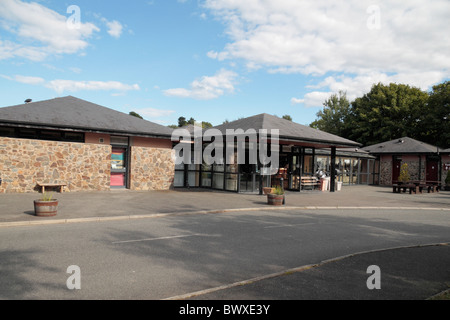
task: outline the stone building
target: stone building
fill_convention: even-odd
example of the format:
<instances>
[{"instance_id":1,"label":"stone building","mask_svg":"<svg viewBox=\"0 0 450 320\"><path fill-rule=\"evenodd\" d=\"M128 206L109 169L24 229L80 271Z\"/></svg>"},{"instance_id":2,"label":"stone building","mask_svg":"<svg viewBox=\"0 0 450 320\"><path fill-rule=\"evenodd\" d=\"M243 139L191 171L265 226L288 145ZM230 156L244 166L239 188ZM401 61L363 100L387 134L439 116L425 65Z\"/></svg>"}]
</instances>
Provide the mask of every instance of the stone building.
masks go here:
<instances>
[{"instance_id":1,"label":"stone building","mask_svg":"<svg viewBox=\"0 0 450 320\"><path fill-rule=\"evenodd\" d=\"M391 185L397 182L402 164L406 163L408 166L408 171L411 180L420 181L439 181L443 182L444 171L441 167L444 159L441 154L443 150L439 148L416 140L408 137L401 138L377 144L363 148L362 149L377 157L379 164L379 185Z\"/></svg>"},{"instance_id":2,"label":"stone building","mask_svg":"<svg viewBox=\"0 0 450 320\"><path fill-rule=\"evenodd\" d=\"M109 190L113 188L128 188L134 190L167 190L173 185L175 165L171 139L172 129L80 99L70 96L43 101L27 103L10 107L0 108L0 193L11 192L31 192L39 190L39 183L65 183L67 191Z\"/></svg>"},{"instance_id":3,"label":"stone building","mask_svg":"<svg viewBox=\"0 0 450 320\"><path fill-rule=\"evenodd\" d=\"M450 148L447 149L441 151L441 157L442 165L441 170L442 168L441 175L441 180L444 186L448 173L449 171L450 173ZM447 189L450 189L450 183L448 186L447 184Z\"/></svg>"}]
</instances>

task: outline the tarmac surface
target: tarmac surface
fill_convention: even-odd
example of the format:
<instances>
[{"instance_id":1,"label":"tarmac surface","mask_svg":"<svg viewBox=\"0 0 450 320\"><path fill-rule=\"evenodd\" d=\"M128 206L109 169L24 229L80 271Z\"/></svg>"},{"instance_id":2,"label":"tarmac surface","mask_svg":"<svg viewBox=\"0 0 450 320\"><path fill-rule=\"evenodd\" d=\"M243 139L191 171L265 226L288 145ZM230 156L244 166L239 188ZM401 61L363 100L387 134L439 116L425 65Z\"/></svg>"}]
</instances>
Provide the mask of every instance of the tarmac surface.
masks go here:
<instances>
[{"instance_id":1,"label":"tarmac surface","mask_svg":"<svg viewBox=\"0 0 450 320\"><path fill-rule=\"evenodd\" d=\"M268 206L265 196L254 194L238 194L226 192L192 189L185 189L166 191L142 192L126 190L116 190L105 192L53 193L54 198L59 200L58 213L55 217L42 218L34 215L33 200L39 199L41 195L36 193L22 194L0 194L0 229L17 226L70 223L83 223L114 220L143 219L161 216L217 213L262 210L331 209L362 209L423 210L439 211L450 220L450 192L442 191L437 193L411 194L393 194L391 188L368 186L344 186L341 190L333 193L320 191L286 192L286 204L281 207ZM176 297L172 299L213 300L367 300L423 300L450 289L450 229L448 242L433 244L425 243L421 246L393 248L361 253L355 253L348 256L335 258L316 265L302 266L291 270L203 291ZM369 278L376 275L376 271L365 270L371 261L376 261L383 265L381 271L381 288L368 289Z\"/></svg>"}]
</instances>

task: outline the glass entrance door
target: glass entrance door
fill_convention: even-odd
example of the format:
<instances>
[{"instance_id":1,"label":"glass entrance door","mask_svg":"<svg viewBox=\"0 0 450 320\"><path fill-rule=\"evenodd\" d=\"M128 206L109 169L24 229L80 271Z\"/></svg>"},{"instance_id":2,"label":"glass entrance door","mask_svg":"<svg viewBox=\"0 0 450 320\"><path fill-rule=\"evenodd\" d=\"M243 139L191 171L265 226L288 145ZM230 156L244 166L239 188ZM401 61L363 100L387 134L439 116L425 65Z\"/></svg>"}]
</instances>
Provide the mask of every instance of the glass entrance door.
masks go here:
<instances>
[{"instance_id":1,"label":"glass entrance door","mask_svg":"<svg viewBox=\"0 0 450 320\"><path fill-rule=\"evenodd\" d=\"M289 189L294 190L299 190L300 188L300 169L301 157L299 154L296 154L292 155L291 167L291 171L289 173Z\"/></svg>"},{"instance_id":2,"label":"glass entrance door","mask_svg":"<svg viewBox=\"0 0 450 320\"><path fill-rule=\"evenodd\" d=\"M126 173L127 165L126 161L127 157L127 148L122 148L114 147L112 148L111 163L111 176L110 187L126 187Z\"/></svg>"},{"instance_id":3,"label":"glass entrance door","mask_svg":"<svg viewBox=\"0 0 450 320\"><path fill-rule=\"evenodd\" d=\"M241 164L239 169L240 173L240 180L239 178L240 184L240 192L256 192L258 188L257 184L256 173L256 165L250 164Z\"/></svg>"}]
</instances>

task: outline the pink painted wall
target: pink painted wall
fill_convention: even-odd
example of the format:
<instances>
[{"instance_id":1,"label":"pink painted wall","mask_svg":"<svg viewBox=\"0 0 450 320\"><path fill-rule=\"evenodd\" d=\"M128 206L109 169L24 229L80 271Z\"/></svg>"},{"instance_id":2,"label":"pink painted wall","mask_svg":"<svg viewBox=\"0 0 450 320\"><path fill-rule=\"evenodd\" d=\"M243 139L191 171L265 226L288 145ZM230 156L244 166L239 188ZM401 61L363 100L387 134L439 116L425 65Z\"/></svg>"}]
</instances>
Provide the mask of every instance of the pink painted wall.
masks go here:
<instances>
[{"instance_id":1,"label":"pink painted wall","mask_svg":"<svg viewBox=\"0 0 450 320\"><path fill-rule=\"evenodd\" d=\"M94 144L110 145L110 135L106 134L90 133L85 133L85 143ZM103 143L99 141L101 140L99 139L103 139Z\"/></svg>"},{"instance_id":2,"label":"pink painted wall","mask_svg":"<svg viewBox=\"0 0 450 320\"><path fill-rule=\"evenodd\" d=\"M132 140L132 146L141 147L161 148L168 149L172 149L172 141L169 139L146 138L144 138L146 137L133 137Z\"/></svg>"}]
</instances>

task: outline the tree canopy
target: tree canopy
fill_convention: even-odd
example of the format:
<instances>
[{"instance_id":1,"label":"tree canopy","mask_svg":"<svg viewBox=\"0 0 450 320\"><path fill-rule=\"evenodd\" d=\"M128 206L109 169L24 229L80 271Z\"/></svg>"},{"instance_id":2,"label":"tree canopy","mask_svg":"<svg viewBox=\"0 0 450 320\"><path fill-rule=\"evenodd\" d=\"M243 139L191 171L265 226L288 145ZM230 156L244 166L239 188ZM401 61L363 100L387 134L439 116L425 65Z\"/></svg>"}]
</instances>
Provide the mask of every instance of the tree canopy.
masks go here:
<instances>
[{"instance_id":1,"label":"tree canopy","mask_svg":"<svg viewBox=\"0 0 450 320\"><path fill-rule=\"evenodd\" d=\"M317 119L309 126L356 141L366 146L407 136L425 142L444 148L449 147L450 137L449 113L450 109L450 81L434 86L432 91L428 93L418 88L403 84L394 84L384 85L380 83L373 85L369 92L349 103L344 92L334 94L324 102L324 108L317 113Z\"/></svg>"},{"instance_id":2,"label":"tree canopy","mask_svg":"<svg viewBox=\"0 0 450 320\"><path fill-rule=\"evenodd\" d=\"M196 124L196 120L193 118L192 117L188 120L186 120L186 118L182 116L178 118L178 125L169 125L169 127L174 129L183 127L189 125L194 125ZM213 126L211 123L204 121L200 123L203 129L211 128Z\"/></svg>"},{"instance_id":3,"label":"tree canopy","mask_svg":"<svg viewBox=\"0 0 450 320\"><path fill-rule=\"evenodd\" d=\"M143 117L137 113L133 111L129 112L129 115L142 119L143 119Z\"/></svg>"},{"instance_id":4,"label":"tree canopy","mask_svg":"<svg viewBox=\"0 0 450 320\"><path fill-rule=\"evenodd\" d=\"M349 134L347 130L350 111L350 103L347 97L345 92L339 90L339 94L332 94L330 98L326 100L323 104L324 106L323 110L319 111L317 114L318 119L312 123L310 126L317 129L343 137Z\"/></svg>"}]
</instances>

